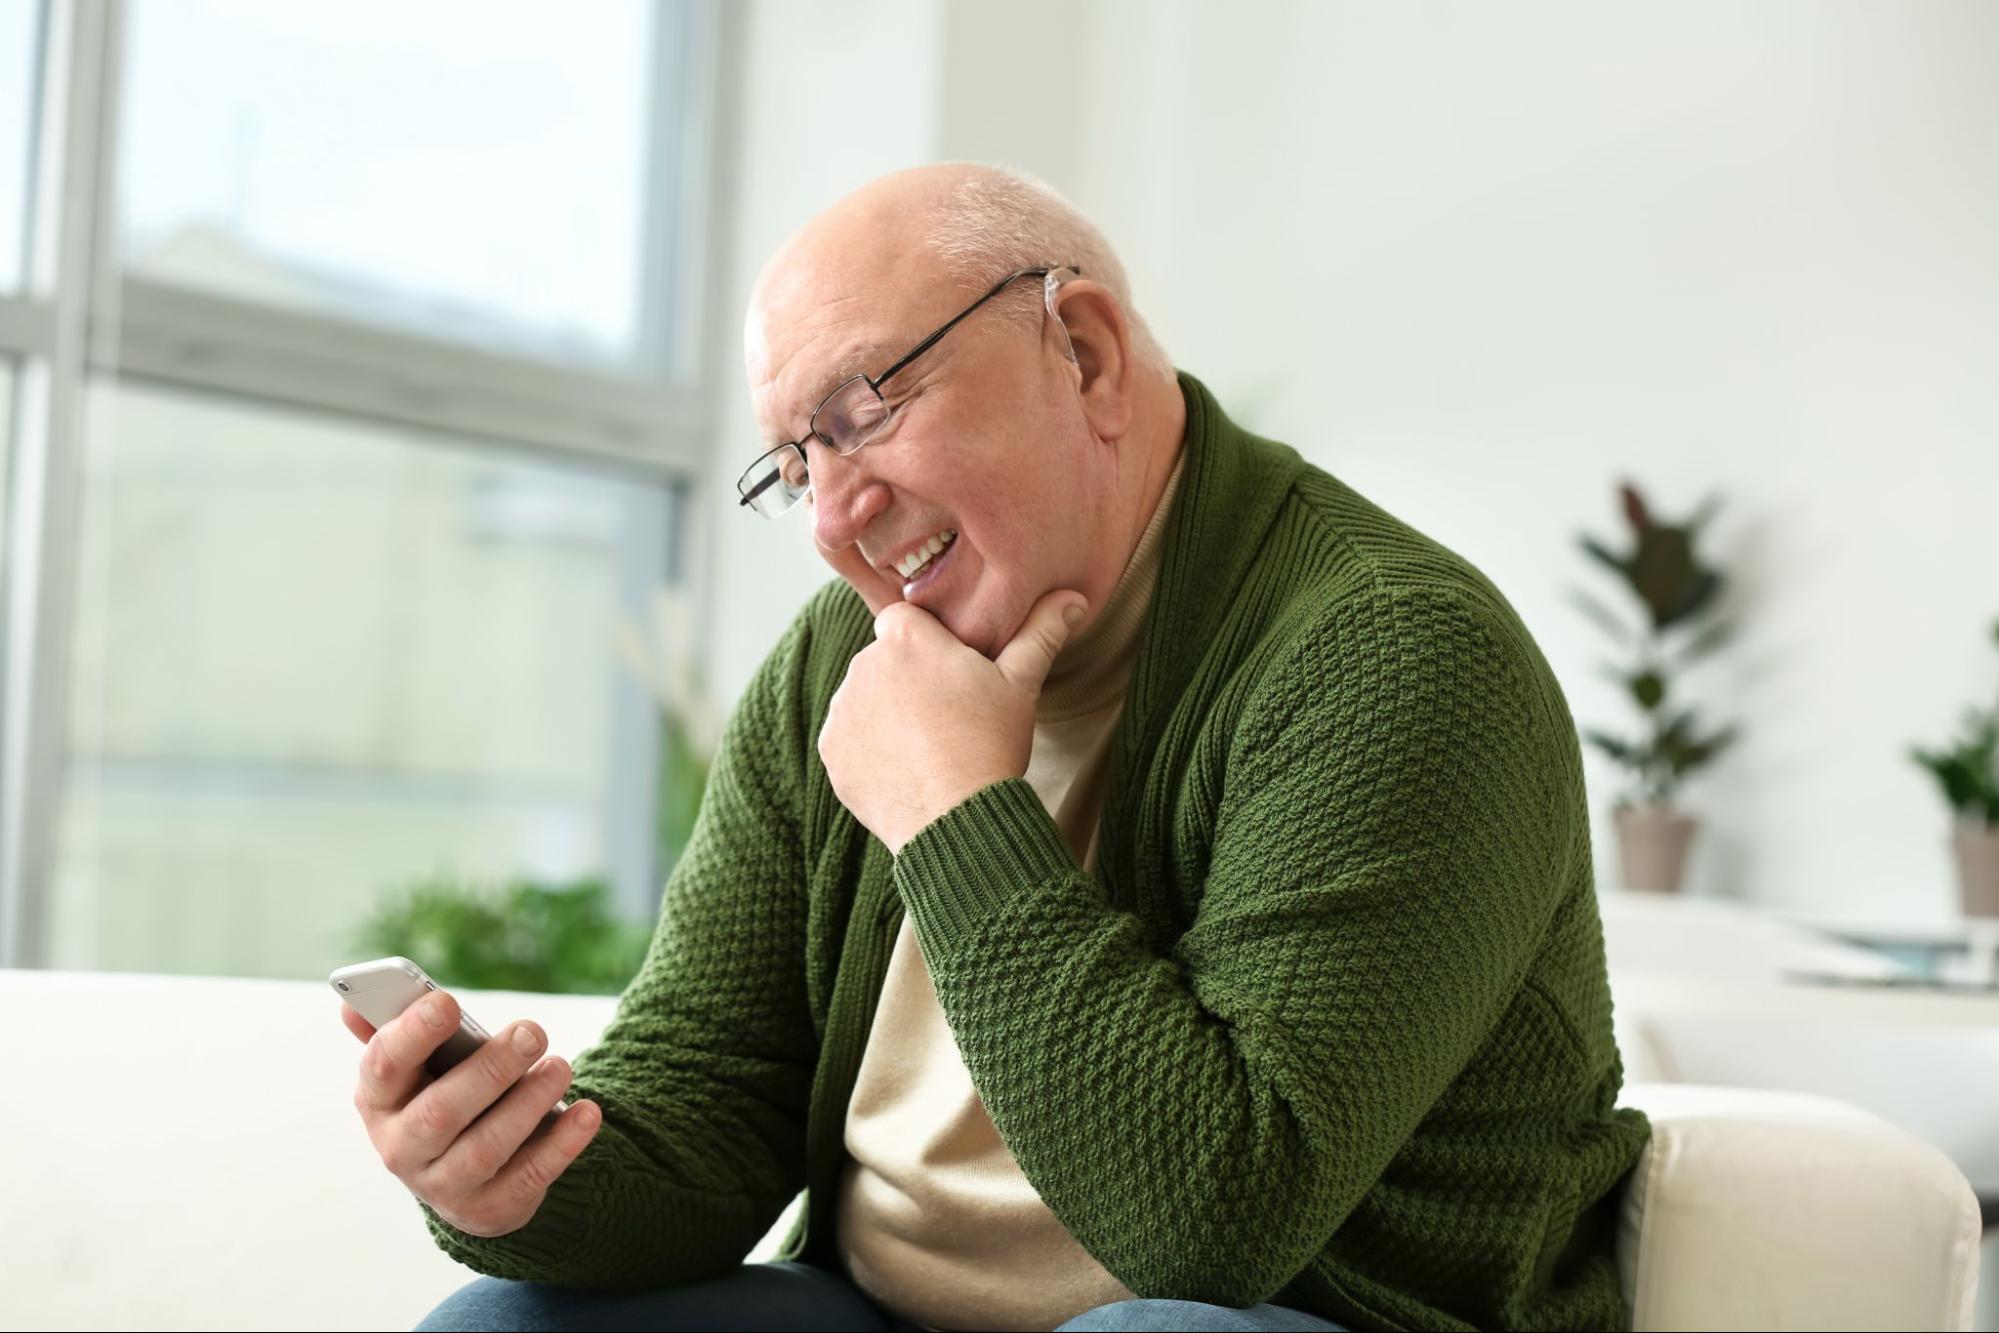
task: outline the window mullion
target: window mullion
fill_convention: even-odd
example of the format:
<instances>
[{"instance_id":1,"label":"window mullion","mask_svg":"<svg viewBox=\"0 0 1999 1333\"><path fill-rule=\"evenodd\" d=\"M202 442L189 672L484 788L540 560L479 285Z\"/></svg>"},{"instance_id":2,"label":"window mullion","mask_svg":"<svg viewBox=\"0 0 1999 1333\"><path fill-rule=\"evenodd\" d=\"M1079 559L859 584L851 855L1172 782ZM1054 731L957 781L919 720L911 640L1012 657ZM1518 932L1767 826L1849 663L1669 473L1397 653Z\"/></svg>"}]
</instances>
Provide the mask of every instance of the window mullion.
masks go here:
<instances>
[{"instance_id":1,"label":"window mullion","mask_svg":"<svg viewBox=\"0 0 1999 1333\"><path fill-rule=\"evenodd\" d=\"M82 418L89 316L102 272L104 224L118 101L114 87L122 9L116 0L50 0L44 14L29 281L29 292L47 294L46 354L27 361L21 374L5 587L0 592L0 615L5 616L5 660L0 662L0 965L37 966L45 960L52 874L59 832L67 718L68 667L81 542Z\"/></svg>"},{"instance_id":2,"label":"window mullion","mask_svg":"<svg viewBox=\"0 0 1999 1333\"><path fill-rule=\"evenodd\" d=\"M677 478L704 464L703 414L695 391L657 381L599 373L490 352L314 313L285 310L132 277L123 283L116 327L92 346L99 368L130 377L342 414L478 440L507 441L550 453L616 461Z\"/></svg>"},{"instance_id":3,"label":"window mullion","mask_svg":"<svg viewBox=\"0 0 1999 1333\"><path fill-rule=\"evenodd\" d=\"M0 295L0 356L45 357L53 352L55 324L55 309L51 302Z\"/></svg>"}]
</instances>

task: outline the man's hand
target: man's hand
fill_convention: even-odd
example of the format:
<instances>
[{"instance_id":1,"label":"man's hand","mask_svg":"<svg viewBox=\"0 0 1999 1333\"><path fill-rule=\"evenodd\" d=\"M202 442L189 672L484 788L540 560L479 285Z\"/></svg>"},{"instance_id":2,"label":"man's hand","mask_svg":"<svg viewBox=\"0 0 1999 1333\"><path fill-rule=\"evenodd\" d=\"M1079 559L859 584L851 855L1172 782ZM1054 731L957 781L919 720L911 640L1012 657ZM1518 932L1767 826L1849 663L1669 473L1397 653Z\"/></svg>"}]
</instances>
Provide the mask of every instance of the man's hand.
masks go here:
<instances>
[{"instance_id":1,"label":"man's hand","mask_svg":"<svg viewBox=\"0 0 1999 1333\"><path fill-rule=\"evenodd\" d=\"M992 782L1024 775L1032 746L1036 699L1053 662L1086 605L1078 593L1062 589L1042 596L995 661L964 645L933 615L905 601L889 604L875 619L876 641L856 655L831 703L817 745L836 795L851 813L894 853L925 826Z\"/></svg>"},{"instance_id":2,"label":"man's hand","mask_svg":"<svg viewBox=\"0 0 1999 1333\"><path fill-rule=\"evenodd\" d=\"M558 1114L550 1114L572 1078L568 1064L556 1055L535 1064L547 1041L538 1026L528 1021L508 1026L440 1078L432 1078L423 1067L427 1057L459 1028L457 1001L441 989L410 1007L379 1031L343 1002L341 1020L366 1045L353 1102L385 1167L449 1223L469 1235L492 1238L521 1228L533 1217L551 1184L594 1137L602 1116L595 1103L580 1100Z\"/></svg>"}]
</instances>

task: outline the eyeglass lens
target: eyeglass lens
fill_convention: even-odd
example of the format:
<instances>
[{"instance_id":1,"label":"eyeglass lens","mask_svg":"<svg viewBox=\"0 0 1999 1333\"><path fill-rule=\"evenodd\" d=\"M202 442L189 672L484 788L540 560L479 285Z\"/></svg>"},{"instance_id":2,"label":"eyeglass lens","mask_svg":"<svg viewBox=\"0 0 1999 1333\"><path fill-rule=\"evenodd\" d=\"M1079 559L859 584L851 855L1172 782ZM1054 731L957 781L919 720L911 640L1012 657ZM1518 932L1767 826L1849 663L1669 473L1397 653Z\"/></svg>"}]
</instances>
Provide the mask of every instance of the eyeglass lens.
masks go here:
<instances>
[{"instance_id":1,"label":"eyeglass lens","mask_svg":"<svg viewBox=\"0 0 1999 1333\"><path fill-rule=\"evenodd\" d=\"M852 454L883 428L891 416L890 409L865 377L857 376L839 385L817 410L810 424L812 431L839 455ZM783 446L759 459L743 476L737 486L759 512L771 517L784 511L804 496L810 485L802 443Z\"/></svg>"}]
</instances>

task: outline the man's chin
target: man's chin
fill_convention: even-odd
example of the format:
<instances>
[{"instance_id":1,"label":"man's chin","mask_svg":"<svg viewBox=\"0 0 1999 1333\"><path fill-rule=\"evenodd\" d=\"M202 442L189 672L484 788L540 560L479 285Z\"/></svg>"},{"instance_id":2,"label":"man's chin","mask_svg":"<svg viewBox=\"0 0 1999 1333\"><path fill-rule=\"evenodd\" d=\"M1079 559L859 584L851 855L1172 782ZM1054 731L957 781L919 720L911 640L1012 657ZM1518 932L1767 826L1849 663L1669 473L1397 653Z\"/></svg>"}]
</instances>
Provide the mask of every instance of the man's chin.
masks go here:
<instances>
[{"instance_id":1,"label":"man's chin","mask_svg":"<svg viewBox=\"0 0 1999 1333\"><path fill-rule=\"evenodd\" d=\"M983 616L968 617L962 626L949 620L945 622L959 640L991 660L995 661L1025 621L1024 614L1002 629L994 617L989 613ZM1010 619L1002 615L1001 620Z\"/></svg>"},{"instance_id":2,"label":"man's chin","mask_svg":"<svg viewBox=\"0 0 1999 1333\"><path fill-rule=\"evenodd\" d=\"M976 607L967 607L960 605L948 605L932 610L938 621L961 643L990 658L995 658L1003 642L992 631L989 617L981 615Z\"/></svg>"},{"instance_id":3,"label":"man's chin","mask_svg":"<svg viewBox=\"0 0 1999 1333\"><path fill-rule=\"evenodd\" d=\"M942 607L925 608L962 643L992 660L996 658L1024 620L1024 612L1018 619L1012 630L1002 633L993 626L994 617L989 610L979 605L975 598L956 598ZM899 587L889 585L871 572L871 576L858 583L851 576L843 575L869 608L871 615L878 615L889 606L904 600Z\"/></svg>"}]
</instances>

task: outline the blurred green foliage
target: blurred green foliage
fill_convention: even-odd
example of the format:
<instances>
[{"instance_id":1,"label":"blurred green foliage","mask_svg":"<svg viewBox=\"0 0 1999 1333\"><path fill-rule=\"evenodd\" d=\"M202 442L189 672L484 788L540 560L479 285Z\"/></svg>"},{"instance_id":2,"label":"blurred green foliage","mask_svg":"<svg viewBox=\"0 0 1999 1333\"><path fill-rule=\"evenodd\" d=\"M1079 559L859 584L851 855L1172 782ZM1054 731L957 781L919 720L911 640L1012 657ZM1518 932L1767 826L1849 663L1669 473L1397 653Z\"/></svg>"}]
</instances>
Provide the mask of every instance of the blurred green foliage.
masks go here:
<instances>
[{"instance_id":1,"label":"blurred green foliage","mask_svg":"<svg viewBox=\"0 0 1999 1333\"><path fill-rule=\"evenodd\" d=\"M656 825L659 881L663 883L672 873L691 836L710 770L710 758L690 739L687 727L670 711L662 713L661 763L657 792Z\"/></svg>"},{"instance_id":2,"label":"blurred green foliage","mask_svg":"<svg viewBox=\"0 0 1999 1333\"><path fill-rule=\"evenodd\" d=\"M1966 709L1962 737L1945 749L1934 751L1912 746L1909 755L1937 778L1947 802L1959 818L1999 828L1999 699L1990 710ZM1999 622L1994 622L1993 633L1994 644L1999 646Z\"/></svg>"},{"instance_id":3,"label":"blurred green foliage","mask_svg":"<svg viewBox=\"0 0 1999 1333\"><path fill-rule=\"evenodd\" d=\"M384 898L356 935L355 944L365 958L399 955L413 959L444 986L547 992L611 994L620 993L640 968L652 933L650 926L623 921L611 910L609 886L600 876L553 884L517 879L498 889L441 876L419 882L402 893Z\"/></svg>"}]
</instances>

